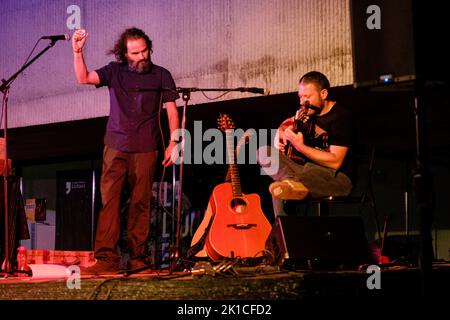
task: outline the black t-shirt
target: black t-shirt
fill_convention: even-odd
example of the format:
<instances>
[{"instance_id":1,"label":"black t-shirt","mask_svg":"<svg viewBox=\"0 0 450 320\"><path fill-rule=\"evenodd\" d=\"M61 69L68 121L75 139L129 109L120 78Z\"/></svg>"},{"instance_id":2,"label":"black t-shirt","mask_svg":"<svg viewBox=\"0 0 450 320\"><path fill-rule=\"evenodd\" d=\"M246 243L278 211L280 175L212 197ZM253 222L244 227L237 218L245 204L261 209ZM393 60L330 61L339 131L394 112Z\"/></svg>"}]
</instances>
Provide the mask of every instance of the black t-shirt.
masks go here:
<instances>
[{"instance_id":1,"label":"black t-shirt","mask_svg":"<svg viewBox=\"0 0 450 320\"><path fill-rule=\"evenodd\" d=\"M353 143L355 136L355 126L353 120L352 113L340 103L336 102L335 104L329 112L321 116L316 116L315 121L316 125L326 131L328 135L328 144L332 145L348 147L349 149L342 165L339 170L345 174L351 179L353 180L354 165L352 148L354 143Z\"/></svg>"},{"instance_id":2,"label":"black t-shirt","mask_svg":"<svg viewBox=\"0 0 450 320\"><path fill-rule=\"evenodd\" d=\"M179 98L174 81L169 71L162 67L155 65L152 66L149 72L140 74L129 70L126 63L122 64L115 62L111 63L97 70L96 69L101 83L96 87L108 86L110 95L110 114L104 141L106 145L117 150L128 152L148 152L158 149L159 143L161 139L158 121L160 98L162 98L162 102L174 101Z\"/></svg>"}]
</instances>

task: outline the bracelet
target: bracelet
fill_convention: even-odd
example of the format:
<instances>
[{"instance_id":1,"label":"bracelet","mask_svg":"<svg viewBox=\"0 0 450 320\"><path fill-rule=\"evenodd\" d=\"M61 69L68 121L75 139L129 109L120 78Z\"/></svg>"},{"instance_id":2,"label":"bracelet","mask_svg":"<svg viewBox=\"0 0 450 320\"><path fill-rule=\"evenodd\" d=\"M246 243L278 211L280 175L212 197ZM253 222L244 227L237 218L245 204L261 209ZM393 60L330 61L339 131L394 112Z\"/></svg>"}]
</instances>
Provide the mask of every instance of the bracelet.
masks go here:
<instances>
[{"instance_id":1,"label":"bracelet","mask_svg":"<svg viewBox=\"0 0 450 320\"><path fill-rule=\"evenodd\" d=\"M173 138L172 139L171 137L170 142L174 142L179 143L180 141L180 140Z\"/></svg>"},{"instance_id":2,"label":"bracelet","mask_svg":"<svg viewBox=\"0 0 450 320\"><path fill-rule=\"evenodd\" d=\"M81 53L82 51L82 49L78 49L80 50L73 50L74 53Z\"/></svg>"}]
</instances>

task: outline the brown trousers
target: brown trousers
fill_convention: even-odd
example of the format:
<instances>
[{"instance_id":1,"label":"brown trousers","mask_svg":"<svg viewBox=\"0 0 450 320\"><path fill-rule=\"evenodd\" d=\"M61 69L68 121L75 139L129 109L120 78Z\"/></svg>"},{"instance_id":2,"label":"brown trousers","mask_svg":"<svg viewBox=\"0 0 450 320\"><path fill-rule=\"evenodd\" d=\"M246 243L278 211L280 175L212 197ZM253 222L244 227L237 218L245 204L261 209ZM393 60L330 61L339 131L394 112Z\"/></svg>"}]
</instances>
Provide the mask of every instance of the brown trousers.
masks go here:
<instances>
[{"instance_id":1,"label":"brown trousers","mask_svg":"<svg viewBox=\"0 0 450 320\"><path fill-rule=\"evenodd\" d=\"M103 156L103 162L101 182L102 208L99 214L96 233L95 246L95 258L120 259L117 247L120 235L120 203L122 190L126 177L130 187L130 202L128 214L127 238L130 259L144 259L147 255L147 240L149 231L151 214L152 183L157 159L158 151L154 151L145 153L132 153L122 152L105 146Z\"/></svg>"}]
</instances>

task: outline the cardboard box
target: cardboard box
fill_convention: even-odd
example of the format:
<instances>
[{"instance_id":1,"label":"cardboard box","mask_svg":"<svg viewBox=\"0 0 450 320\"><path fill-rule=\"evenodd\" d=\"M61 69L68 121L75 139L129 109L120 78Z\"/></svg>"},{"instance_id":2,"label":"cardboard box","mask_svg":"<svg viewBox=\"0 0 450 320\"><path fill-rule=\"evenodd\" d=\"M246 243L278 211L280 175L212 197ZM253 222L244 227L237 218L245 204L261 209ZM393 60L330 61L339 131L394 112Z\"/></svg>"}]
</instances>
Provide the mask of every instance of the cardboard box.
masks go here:
<instances>
[{"instance_id":1,"label":"cardboard box","mask_svg":"<svg viewBox=\"0 0 450 320\"><path fill-rule=\"evenodd\" d=\"M25 205L25 209L27 220L34 221L45 221L46 219L46 199L30 198L32 199L26 199Z\"/></svg>"}]
</instances>

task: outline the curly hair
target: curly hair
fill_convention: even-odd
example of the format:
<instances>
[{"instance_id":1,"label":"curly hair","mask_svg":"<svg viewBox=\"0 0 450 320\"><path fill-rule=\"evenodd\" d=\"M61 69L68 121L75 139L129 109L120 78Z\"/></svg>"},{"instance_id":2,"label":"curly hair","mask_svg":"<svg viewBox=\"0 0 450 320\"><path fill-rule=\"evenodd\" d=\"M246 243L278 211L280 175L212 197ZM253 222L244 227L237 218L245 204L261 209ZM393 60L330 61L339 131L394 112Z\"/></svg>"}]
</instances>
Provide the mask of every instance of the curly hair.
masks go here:
<instances>
[{"instance_id":1,"label":"curly hair","mask_svg":"<svg viewBox=\"0 0 450 320\"><path fill-rule=\"evenodd\" d=\"M152 51L152 42L148 36L142 30L135 27L127 29L121 34L119 38L116 42L113 49L112 49L107 53L115 55L116 61L122 63L127 61L126 55L127 51L127 41L129 38L136 39L144 39L148 48L151 53Z\"/></svg>"}]
</instances>

